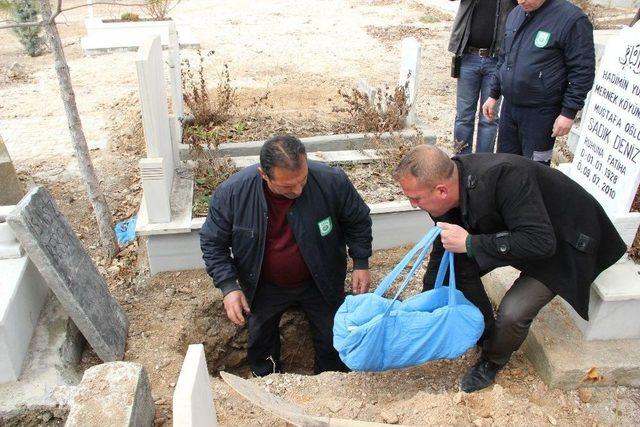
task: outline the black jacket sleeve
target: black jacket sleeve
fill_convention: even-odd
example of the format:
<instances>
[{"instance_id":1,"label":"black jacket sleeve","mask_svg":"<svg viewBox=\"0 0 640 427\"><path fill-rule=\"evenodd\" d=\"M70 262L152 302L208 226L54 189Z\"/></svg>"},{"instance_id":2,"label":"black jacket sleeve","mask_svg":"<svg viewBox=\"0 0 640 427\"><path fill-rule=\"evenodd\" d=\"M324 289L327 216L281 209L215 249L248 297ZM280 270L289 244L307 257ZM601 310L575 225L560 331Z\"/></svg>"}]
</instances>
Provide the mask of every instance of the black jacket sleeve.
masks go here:
<instances>
[{"instance_id":1,"label":"black jacket sleeve","mask_svg":"<svg viewBox=\"0 0 640 427\"><path fill-rule=\"evenodd\" d=\"M519 171L514 167L509 167L504 170L496 181L495 190L496 207L504 222L506 230L493 234L476 234L471 236L471 244L473 251L473 255L481 271L488 271L494 268L524 261L552 256L556 249L556 240L554 230L549 219L539 187L532 177Z\"/></svg>"},{"instance_id":2,"label":"black jacket sleeve","mask_svg":"<svg viewBox=\"0 0 640 427\"><path fill-rule=\"evenodd\" d=\"M587 17L583 16L574 23L565 36L564 57L567 74L568 85L563 97L561 115L573 120L578 111L583 108L586 97L593 85L595 74L595 56L592 25Z\"/></svg>"},{"instance_id":3,"label":"black jacket sleeve","mask_svg":"<svg viewBox=\"0 0 640 427\"><path fill-rule=\"evenodd\" d=\"M215 286L222 290L224 295L232 291L240 289L237 279L237 271L231 256L231 245L233 221L229 190L224 187L219 187L214 193L211 199L207 217L200 232L200 244L207 273L212 277Z\"/></svg>"},{"instance_id":4,"label":"black jacket sleeve","mask_svg":"<svg viewBox=\"0 0 640 427\"><path fill-rule=\"evenodd\" d=\"M372 221L370 217L370 210L344 172L345 171L339 170L341 177L340 181L342 201L339 216L340 227L343 231L348 248L349 256L354 260L354 269L368 269L368 259L372 254Z\"/></svg>"}]
</instances>

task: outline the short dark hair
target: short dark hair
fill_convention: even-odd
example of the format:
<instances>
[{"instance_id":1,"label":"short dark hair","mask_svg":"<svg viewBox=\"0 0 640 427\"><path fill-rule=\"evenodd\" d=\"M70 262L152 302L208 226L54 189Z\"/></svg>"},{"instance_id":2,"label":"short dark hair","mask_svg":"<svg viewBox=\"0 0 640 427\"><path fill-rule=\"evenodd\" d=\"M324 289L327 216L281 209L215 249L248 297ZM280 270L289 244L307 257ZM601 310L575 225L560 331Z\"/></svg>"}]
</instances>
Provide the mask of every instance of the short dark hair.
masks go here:
<instances>
[{"instance_id":1,"label":"short dark hair","mask_svg":"<svg viewBox=\"0 0 640 427\"><path fill-rule=\"evenodd\" d=\"M302 158L306 159L306 151L305 147L299 139L290 135L279 135L271 138L264 143L260 152L260 167L269 178L273 178L272 173L274 167L284 168L288 170L296 170L300 168L302 164Z\"/></svg>"},{"instance_id":2,"label":"short dark hair","mask_svg":"<svg viewBox=\"0 0 640 427\"><path fill-rule=\"evenodd\" d=\"M417 179L420 184L425 185L435 185L443 181L451 179L456 171L454 161L442 150L432 145L423 144L415 147L408 153L404 156L394 171L393 176L397 181L407 176L411 176Z\"/></svg>"}]
</instances>

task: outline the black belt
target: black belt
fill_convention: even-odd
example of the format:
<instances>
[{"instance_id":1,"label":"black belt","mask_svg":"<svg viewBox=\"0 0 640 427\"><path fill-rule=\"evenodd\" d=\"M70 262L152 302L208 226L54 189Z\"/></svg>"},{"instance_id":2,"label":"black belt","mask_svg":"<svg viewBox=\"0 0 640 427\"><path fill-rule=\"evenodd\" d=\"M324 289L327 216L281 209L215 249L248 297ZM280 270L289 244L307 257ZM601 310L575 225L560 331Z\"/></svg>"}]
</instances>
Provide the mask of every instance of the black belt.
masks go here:
<instances>
[{"instance_id":1,"label":"black belt","mask_svg":"<svg viewBox=\"0 0 640 427\"><path fill-rule=\"evenodd\" d=\"M492 56L490 53L490 49L488 48L478 48L471 46L467 46L465 50L465 53L469 53L478 55L478 56L487 58Z\"/></svg>"}]
</instances>

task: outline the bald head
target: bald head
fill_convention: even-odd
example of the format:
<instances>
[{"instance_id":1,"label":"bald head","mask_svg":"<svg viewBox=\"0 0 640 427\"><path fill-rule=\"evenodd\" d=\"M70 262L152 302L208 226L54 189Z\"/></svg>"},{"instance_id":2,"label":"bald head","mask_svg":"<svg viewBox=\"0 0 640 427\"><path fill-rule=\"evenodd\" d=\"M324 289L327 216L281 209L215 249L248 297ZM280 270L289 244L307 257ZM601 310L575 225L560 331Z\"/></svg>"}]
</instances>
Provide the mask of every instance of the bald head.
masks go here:
<instances>
[{"instance_id":1,"label":"bald head","mask_svg":"<svg viewBox=\"0 0 640 427\"><path fill-rule=\"evenodd\" d=\"M394 173L394 177L400 184L412 207L421 209L436 217L440 217L459 204L459 183L456 165L442 150L430 145L420 145L411 150L401 161Z\"/></svg>"},{"instance_id":2,"label":"bald head","mask_svg":"<svg viewBox=\"0 0 640 427\"><path fill-rule=\"evenodd\" d=\"M397 180L407 177L414 177L421 185L435 185L439 183L448 181L454 178L455 168L455 164L446 153L434 146L423 144L412 149L400 162L394 172L394 178Z\"/></svg>"}]
</instances>

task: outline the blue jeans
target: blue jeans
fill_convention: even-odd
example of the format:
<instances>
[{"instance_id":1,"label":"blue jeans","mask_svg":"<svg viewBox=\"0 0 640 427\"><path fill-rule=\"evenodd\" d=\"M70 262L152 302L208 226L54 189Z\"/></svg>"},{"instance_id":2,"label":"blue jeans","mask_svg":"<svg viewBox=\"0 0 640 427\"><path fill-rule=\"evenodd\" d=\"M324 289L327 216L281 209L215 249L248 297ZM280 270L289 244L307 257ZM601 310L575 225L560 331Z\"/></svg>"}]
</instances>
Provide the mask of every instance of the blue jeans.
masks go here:
<instances>
[{"instance_id":1,"label":"blue jeans","mask_svg":"<svg viewBox=\"0 0 640 427\"><path fill-rule=\"evenodd\" d=\"M457 146L463 145L460 154L468 154L472 152L476 112L479 116L475 152L493 152L498 125L498 119L492 122L485 118L480 109L489 95L491 81L496 70L497 58L485 58L475 54L465 53L461 59L460 75L457 84L456 116L454 127L454 140ZM499 101L495 109L499 110Z\"/></svg>"}]
</instances>

